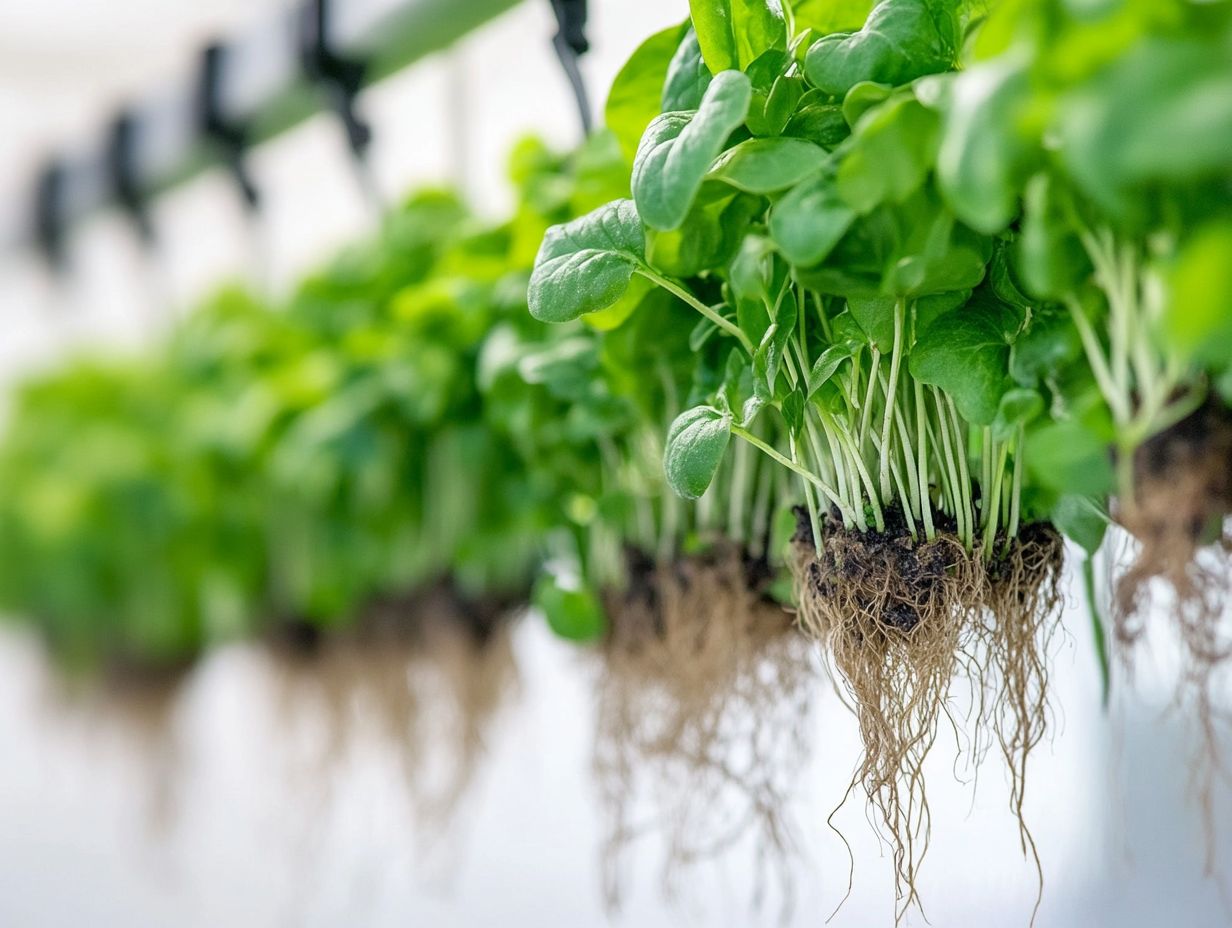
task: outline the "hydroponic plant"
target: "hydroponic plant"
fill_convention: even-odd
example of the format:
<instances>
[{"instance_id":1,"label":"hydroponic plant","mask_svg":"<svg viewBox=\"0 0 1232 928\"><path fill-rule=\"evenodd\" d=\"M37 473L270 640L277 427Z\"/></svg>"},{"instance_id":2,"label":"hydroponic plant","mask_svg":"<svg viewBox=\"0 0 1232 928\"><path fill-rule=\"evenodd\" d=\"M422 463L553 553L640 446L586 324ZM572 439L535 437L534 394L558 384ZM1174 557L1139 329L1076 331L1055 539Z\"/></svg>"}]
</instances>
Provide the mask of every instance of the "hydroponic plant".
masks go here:
<instances>
[{"instance_id":1,"label":"hydroponic plant","mask_svg":"<svg viewBox=\"0 0 1232 928\"><path fill-rule=\"evenodd\" d=\"M1056 622L1062 527L1092 551L1102 540L1106 495L1104 446L1112 440L1125 524L1141 526L1132 486L1134 452L1145 439L1197 409L1205 379L1153 327L1167 304L1144 256L1148 244L1174 252L1188 215L1226 217L1226 205L1210 195L1227 188L1223 109L1210 102L1215 128L1186 108L1167 118L1189 132L1190 152L1176 156L1160 125L1132 107L1153 74L1164 82L1151 99L1161 118L1203 87L1214 100L1227 78L1214 64L1227 49L1224 14L1182 3L1114 12L1117 39L1096 43L1100 15L1063 15L1064 4L1008 2L985 19L986 3L885 0L869 11L860 4L695 2L690 23L649 39L621 73L609 103L609 122L634 155L630 199L619 199L546 234L530 285L531 312L554 323L608 312L653 285L696 312L694 394L667 431L665 479L684 498L732 497L735 509L754 496L747 484L711 489L728 460L746 461L749 448L796 480L802 503L791 559L799 624L821 642L855 705L866 753L855 774L892 839L901 898L910 905L930 825L921 767L936 738L957 675L974 684L972 749L981 755L991 731L1009 764L1025 852L1035 853L1021 814L1027 755L1045 734L1048 645ZM1124 194L1150 184L1152 198L1134 218L1162 215L1173 238L1155 243L1158 226L1135 227L1128 243L1089 210L1133 207ZM1192 543L1178 552L1185 563L1225 484L1197 469L1201 518L1168 508ZM1178 33L1206 29L1205 45L1144 51L1141 38L1159 23ZM1201 307L1204 330L1179 322L1192 354L1225 324L1220 308ZM1130 579L1158 571L1159 545L1150 545ZM1160 200L1156 182L1176 176L1186 195ZM1092 440L1090 426L1108 408L1115 427ZM958 74L965 48L993 60Z\"/></svg>"},{"instance_id":2,"label":"hydroponic plant","mask_svg":"<svg viewBox=\"0 0 1232 928\"><path fill-rule=\"evenodd\" d=\"M1095 601L1092 559L1114 521L1138 538L1137 560L1118 579L1113 620L1123 656L1143 650L1148 600L1171 587L1171 622L1186 656L1181 701L1207 733L1209 791L1232 641L1227 624L1232 441L1232 3L1182 0L691 0L689 21L648 38L619 73L606 104L606 132L563 159L528 141L513 156L519 206L508 223L482 227L449 195L425 192L391 213L377 238L352 250L276 308L232 290L192 317L155 358L71 364L20 391L0 454L0 605L31 620L70 663L179 671L210 643L252 633L325 657L320 683L342 738L356 698L396 732L422 722L403 650L453 628L444 674L463 720L462 784L509 677L508 606L531 598L561 637L599 643L597 769L610 824L604 886L618 901L625 848L640 832L632 796L649 792L668 827L669 866L711 855L752 828L771 861L790 844L782 799L799 774L811 684L809 643L817 642L857 718L864 749L852 776L892 847L901 916L912 905L932 826L922 766L947 726L977 763L994 747L1006 760L1024 854L1039 863L1022 814L1028 755L1047 734L1047 677L1058 619L1064 534L1087 553L1083 571ZM1100 615L1092 615L1106 692L1109 682Z\"/></svg>"},{"instance_id":3,"label":"hydroponic plant","mask_svg":"<svg viewBox=\"0 0 1232 928\"><path fill-rule=\"evenodd\" d=\"M1114 612L1116 637L1127 660L1144 633L1153 578L1165 580L1175 595L1155 613L1169 616L1185 655L1180 703L1194 712L1213 752L1226 679L1218 675L1232 649L1226 611L1230 568L1224 522L1232 507L1232 426L1229 334L1232 323L1232 249L1229 146L1232 141L1232 8L1226 3L1109 3L1087 12L1072 4L1008 3L996 7L972 44L972 67L940 90L946 115L939 160L939 180L944 196L962 220L988 233L1013 236L1015 265L1036 314L1051 320L1035 344L1038 372L1052 385L1051 420L1039 430L1051 454L1039 461L1038 478L1060 490L1113 495L1113 514L1139 543L1136 559L1119 581Z\"/></svg>"},{"instance_id":4,"label":"hydroponic plant","mask_svg":"<svg viewBox=\"0 0 1232 928\"><path fill-rule=\"evenodd\" d=\"M524 317L523 287L508 285L510 233L476 225L452 196L425 192L390 214L378 238L356 248L304 284L285 307L268 306L233 289L191 316L171 339L138 357L71 364L43 376L18 395L0 459L9 490L0 503L1 593L7 612L32 624L73 669L101 669L116 688L135 678L177 679L206 646L252 634L270 639L291 691L306 705L344 707L330 717L330 761L340 763L357 704L418 762L429 746L448 759L454 773L428 795L419 776L407 776L408 787L424 815L438 821L454 806L482 754L483 731L509 693L515 674L507 631L513 605L526 600L539 560L539 537L556 510L528 490L527 474L507 439L487 425L474 373L480 346L500 315ZM424 687L433 692L431 719L455 720L426 735Z\"/></svg>"},{"instance_id":5,"label":"hydroponic plant","mask_svg":"<svg viewBox=\"0 0 1232 928\"><path fill-rule=\"evenodd\" d=\"M773 596L772 527L782 490L771 470L746 459L717 478L730 492L694 506L677 499L662 479L663 432L693 391L692 312L648 286L585 321L549 328L527 317L494 330L480 363L489 411L522 450L530 472L561 502L561 522L549 539L550 558L534 596L555 631L571 639L599 639L598 710L594 764L608 818L603 886L610 905L619 904L624 882L625 851L644 833L658 833L667 845L664 876L669 885L685 865L714 858L724 845L751 836L763 852L767 878L786 880L790 832L783 801L807 754L802 725L813 692L809 655ZM528 145L517 156L524 204L535 204L534 234L526 239L528 268L549 221L568 220L627 188L628 165L610 136L598 135L563 163ZM569 197L558 180L563 170L577 179ZM514 225L531 230L524 207Z\"/></svg>"}]
</instances>

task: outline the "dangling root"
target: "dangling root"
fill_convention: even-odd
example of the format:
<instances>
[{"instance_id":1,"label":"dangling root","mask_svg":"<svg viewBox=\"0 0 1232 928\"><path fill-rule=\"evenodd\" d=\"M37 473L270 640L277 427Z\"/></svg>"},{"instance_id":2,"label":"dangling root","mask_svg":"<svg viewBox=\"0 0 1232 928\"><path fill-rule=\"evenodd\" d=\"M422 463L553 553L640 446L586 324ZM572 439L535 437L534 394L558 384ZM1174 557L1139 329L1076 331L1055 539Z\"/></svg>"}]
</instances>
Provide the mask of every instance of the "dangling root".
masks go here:
<instances>
[{"instance_id":1,"label":"dangling root","mask_svg":"<svg viewBox=\"0 0 1232 928\"><path fill-rule=\"evenodd\" d=\"M1011 804L1020 824L1024 850L1034 856L1034 847L1021 816L1027 754L1045 734L1047 647L1059 598L1060 538L1048 527L1030 527L988 564L968 552L952 532L940 532L932 542L915 542L900 521L890 523L885 533L848 531L833 513L826 518L820 554L815 548L807 516L802 517L794 542L793 570L800 625L821 641L854 706L865 751L851 782L862 787L885 827L894 860L900 917L912 905L921 905L915 882L929 843L931 820L922 770L943 715L953 723L949 703L953 680L965 678L972 689L974 732L970 741L973 762L981 758L989 732L999 740L1012 774Z\"/></svg>"},{"instance_id":2,"label":"dangling root","mask_svg":"<svg viewBox=\"0 0 1232 928\"><path fill-rule=\"evenodd\" d=\"M1164 580L1175 596L1167 613L1174 618L1172 633L1182 649L1183 667L1175 701L1197 720L1203 745L1194 773L1209 827L1214 781L1225 770L1219 747L1222 727L1228 724L1230 707L1221 698L1232 658L1232 538L1225 521L1232 512L1232 412L1210 397L1203 406L1171 428L1152 437L1137 449L1134 462L1134 500L1121 505L1117 518L1140 544L1136 560L1117 581L1114 614L1115 638L1124 666L1132 672L1135 647L1146 632L1146 621L1152 610L1152 580ZM1215 871L1213 831L1207 827L1207 868Z\"/></svg>"},{"instance_id":3,"label":"dangling root","mask_svg":"<svg viewBox=\"0 0 1232 928\"><path fill-rule=\"evenodd\" d=\"M517 683L507 610L501 605L465 601L445 584L415 597L374 604L352 633L326 639L297 627L291 638L293 649L275 648L281 669L281 706L292 719L323 719L323 735L317 742L314 762L304 771L306 782L328 788L333 773L342 767L352 746L372 733L395 751L413 810L425 834L438 834L448 827L476 774L485 749L485 736L496 713Z\"/></svg>"},{"instance_id":4,"label":"dangling root","mask_svg":"<svg viewBox=\"0 0 1232 928\"><path fill-rule=\"evenodd\" d=\"M191 676L191 668L188 662L156 667L113 661L99 677L86 680L56 680L51 691L49 709L83 725L92 736L101 735L116 739L137 762L142 783L139 792L146 827L152 837L164 837L174 828L179 810L183 755L177 716Z\"/></svg>"},{"instance_id":5,"label":"dangling root","mask_svg":"<svg viewBox=\"0 0 1232 928\"><path fill-rule=\"evenodd\" d=\"M790 857L794 841L786 810L789 791L807 759L805 724L811 700L813 674L806 641L792 630L789 615L759 592L763 574L731 546L664 565L634 564L629 591L609 598L610 633L602 652L594 767L610 822L603 855L605 893L609 907L619 908L623 886L622 871L628 847L646 832L658 833L668 842L662 889L671 898L682 870L718 857L731 846L750 839L756 844L759 871L753 904L761 904L769 877L778 878L785 912L791 899Z\"/></svg>"},{"instance_id":6,"label":"dangling root","mask_svg":"<svg viewBox=\"0 0 1232 928\"><path fill-rule=\"evenodd\" d=\"M1030 752L1046 737L1048 719L1048 667L1053 654L1052 643L1059 624L1063 596L1061 591L1064 545L1062 537L1049 525L1038 523L1025 526L1011 544L998 543L998 553L986 567L986 646L989 657L984 691L992 697L985 709L1010 774L1010 807L1017 821L1023 854L1033 860L1039 879L1036 912L1042 896L1043 882L1042 864L1023 812Z\"/></svg>"}]
</instances>

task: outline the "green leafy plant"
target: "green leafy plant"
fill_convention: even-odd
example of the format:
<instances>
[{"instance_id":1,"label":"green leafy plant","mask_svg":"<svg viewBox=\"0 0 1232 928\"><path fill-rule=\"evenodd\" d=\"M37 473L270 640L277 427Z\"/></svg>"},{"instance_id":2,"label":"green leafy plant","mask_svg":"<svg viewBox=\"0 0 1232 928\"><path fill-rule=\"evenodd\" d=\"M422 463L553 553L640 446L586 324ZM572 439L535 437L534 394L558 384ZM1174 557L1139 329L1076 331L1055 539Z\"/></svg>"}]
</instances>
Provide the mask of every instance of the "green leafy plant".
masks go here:
<instances>
[{"instance_id":1,"label":"green leafy plant","mask_svg":"<svg viewBox=\"0 0 1232 928\"><path fill-rule=\"evenodd\" d=\"M1232 639L1226 620L1227 576L1225 519L1232 509L1227 463L1232 446L1227 328L1232 315L1227 227L1232 85L1226 64L1232 24L1229 4L1115 3L1085 13L1040 2L995 7L974 45L974 64L939 92L946 118L938 169L946 199L965 222L1016 240L1009 263L1036 313L1052 320L1031 347L1030 368L1056 387L1049 421L1039 426L1049 457L1033 469L1062 499L1056 515L1090 553L1103 538L1084 508L1069 502L1086 494L1110 504L1113 515L1140 542L1136 559L1119 578L1114 602L1115 640L1126 660L1142 645L1156 577L1165 580L1175 595L1172 628L1186 656L1179 702L1193 712L1206 736L1208 760L1223 709L1218 678ZM1210 790L1212 763L1202 777Z\"/></svg>"},{"instance_id":2,"label":"green leafy plant","mask_svg":"<svg viewBox=\"0 0 1232 928\"><path fill-rule=\"evenodd\" d=\"M1038 337L1037 320L1006 265L1012 242L966 223L947 204L936 173L944 123L932 75L953 69L970 15L964 4L885 1L851 34L814 34L819 13L808 5L785 4L781 21L770 4L694 5L692 26L711 77L687 111L671 110L648 120L632 169L632 196L547 233L529 284L530 313L543 320L575 319L623 300L636 279L646 280L695 313L691 398L666 431L663 466L668 485L704 508L729 495L734 512L756 497L754 486L728 478L755 460L774 486L792 480L803 503L791 557L799 623L821 642L853 695L868 753L857 775L895 841L904 904L915 902L916 865L927 842L927 823L905 813L924 802L919 772L960 667L980 667L985 716L1006 749L1019 814L1025 756L1043 734L1047 639L1055 613L1061 547L1047 517L1057 498L1027 468L1029 432L1045 412L1047 389L1035 375L1016 382L1011 359ZM618 79L613 96L627 101L627 81L648 87L645 46ZM670 99L675 63L696 60L693 32L685 31L664 77L661 105ZM742 16L753 16L737 50L725 38Z\"/></svg>"}]
</instances>

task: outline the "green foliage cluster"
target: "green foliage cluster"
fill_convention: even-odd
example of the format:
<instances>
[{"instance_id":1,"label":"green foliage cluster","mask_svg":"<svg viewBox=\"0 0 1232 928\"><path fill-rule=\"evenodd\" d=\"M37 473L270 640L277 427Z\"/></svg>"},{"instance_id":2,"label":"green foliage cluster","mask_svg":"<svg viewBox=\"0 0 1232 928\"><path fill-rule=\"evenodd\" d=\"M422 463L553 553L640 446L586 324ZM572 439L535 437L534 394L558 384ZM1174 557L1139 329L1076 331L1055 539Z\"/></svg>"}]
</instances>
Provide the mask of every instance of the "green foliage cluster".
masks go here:
<instances>
[{"instance_id":1,"label":"green foliage cluster","mask_svg":"<svg viewBox=\"0 0 1232 928\"><path fill-rule=\"evenodd\" d=\"M0 606L33 619L70 660L178 663L212 641L260 631L290 617L329 627L352 623L370 601L448 579L469 595L532 596L561 635L587 639L603 631L602 591L624 584L628 547L666 560L724 537L776 562L792 529L790 504L803 498L817 538L827 513L857 533L901 525L919 541L952 534L974 558L989 558L1030 520L1049 520L1090 552L1100 546L1114 495L1132 499L1133 450L1211 397L1232 398L1231 4L1163 0L691 0L689 21L648 38L619 73L605 107L609 130L566 159L526 142L512 158L520 205L507 223L485 227L449 194L421 193L388 216L378 237L348 252L278 305L231 289L190 317L165 345L137 359L79 361L31 381L16 395L0 457Z\"/></svg>"},{"instance_id":2,"label":"green foliage cluster","mask_svg":"<svg viewBox=\"0 0 1232 928\"><path fill-rule=\"evenodd\" d=\"M607 105L608 124L634 158L630 194L547 234L530 283L531 314L556 323L664 291L695 311L692 403L667 430L666 479L683 498L702 497L733 448L751 446L798 479L815 529L827 509L856 531L882 530L892 509L916 539L932 539L945 525L973 554L988 557L1027 520L1050 520L1090 552L1102 543L1112 493L1132 499L1134 449L1194 410L1212 392L1230 398L1232 109L1232 5L1224 3L1040 0L883 0L879 3L746 0L692 0L690 22L647 39L620 72Z\"/></svg>"},{"instance_id":3,"label":"green foliage cluster","mask_svg":"<svg viewBox=\"0 0 1232 928\"><path fill-rule=\"evenodd\" d=\"M376 598L401 596L446 580L464 596L525 601L545 559L555 557L609 579L621 565L621 548L657 495L657 446L638 429L648 419L662 419L661 400L641 388L645 371L660 371L671 382L688 345L661 330L659 355L631 354L629 333L645 327L649 314L624 320L624 334L605 335L592 326L546 327L525 311L526 276L546 227L592 208L623 189L628 168L610 136L601 136L567 160L532 142L520 144L511 161L520 204L510 220L494 227L477 222L450 193L424 191L390 213L376 238L349 249L279 305L237 288L224 290L179 325L169 339L134 357L77 359L29 381L14 396L0 457L0 602L7 613L33 622L68 664L147 668L181 666L210 643L268 631L289 620L335 630L353 625ZM603 627L596 601L546 577L536 588L562 634L589 638Z\"/></svg>"}]
</instances>

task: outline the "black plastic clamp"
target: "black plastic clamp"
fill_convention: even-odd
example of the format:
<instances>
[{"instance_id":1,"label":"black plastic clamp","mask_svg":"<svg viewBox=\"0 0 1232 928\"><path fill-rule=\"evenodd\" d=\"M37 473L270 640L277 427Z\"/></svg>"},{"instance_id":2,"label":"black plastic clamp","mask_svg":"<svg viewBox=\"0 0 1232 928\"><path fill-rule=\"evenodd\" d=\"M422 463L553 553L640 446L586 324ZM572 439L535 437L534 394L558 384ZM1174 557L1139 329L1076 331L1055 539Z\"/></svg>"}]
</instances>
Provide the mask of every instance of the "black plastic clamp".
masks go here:
<instances>
[{"instance_id":1,"label":"black plastic clamp","mask_svg":"<svg viewBox=\"0 0 1232 928\"><path fill-rule=\"evenodd\" d=\"M251 134L248 127L223 113L222 99L227 49L223 43L212 43L202 51L197 102L200 131L207 141L216 147L235 182L245 206L250 212L259 208L260 196L247 165L246 155L251 143Z\"/></svg>"},{"instance_id":2,"label":"black plastic clamp","mask_svg":"<svg viewBox=\"0 0 1232 928\"><path fill-rule=\"evenodd\" d=\"M551 0L559 29L553 38L553 47L574 93L584 134L589 135L592 129L593 118L585 81L580 69L579 60L590 48L586 30L588 18L588 0Z\"/></svg>"},{"instance_id":3,"label":"black plastic clamp","mask_svg":"<svg viewBox=\"0 0 1232 928\"><path fill-rule=\"evenodd\" d=\"M122 110L114 118L111 124L106 155L107 170L110 177L113 195L123 211L129 215L142 241L148 244L154 241L154 229L149 212L146 191L141 180L136 159L135 143L139 129L138 120L131 110Z\"/></svg>"},{"instance_id":4,"label":"black plastic clamp","mask_svg":"<svg viewBox=\"0 0 1232 928\"><path fill-rule=\"evenodd\" d=\"M366 62L339 53L333 46L329 30L330 9L328 0L308 0L302 10L300 24L300 61L303 72L310 81L319 85L328 95L331 107L343 123L349 146L357 159L364 159L372 138L372 131L368 123L360 117L355 101L368 73Z\"/></svg>"}]
</instances>

